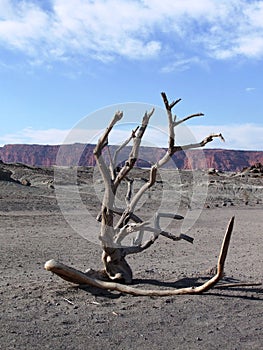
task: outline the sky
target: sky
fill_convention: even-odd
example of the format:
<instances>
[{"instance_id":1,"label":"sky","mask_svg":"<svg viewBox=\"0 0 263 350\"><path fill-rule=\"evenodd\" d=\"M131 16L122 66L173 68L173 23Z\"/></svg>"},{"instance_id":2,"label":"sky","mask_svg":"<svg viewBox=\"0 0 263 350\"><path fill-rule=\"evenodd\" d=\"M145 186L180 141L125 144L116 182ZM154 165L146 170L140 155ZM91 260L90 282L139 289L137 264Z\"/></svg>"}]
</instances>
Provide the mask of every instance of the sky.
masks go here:
<instances>
[{"instance_id":1,"label":"sky","mask_svg":"<svg viewBox=\"0 0 263 350\"><path fill-rule=\"evenodd\" d=\"M263 150L263 0L120 0L0 0L0 145L25 143L32 144L59 144L65 142L92 142L107 125L116 110L123 110L124 116L115 134L122 138L130 127L139 123L145 111L155 106L156 111L152 117L148 137L149 143L162 146L167 142L167 120L160 93L164 90L170 100L183 98L173 111L179 119L194 113L203 112L206 116L191 119L185 128L177 130L176 134L182 143L187 142L187 134L193 133L198 141L211 133L222 132L227 142L214 141L209 147L250 150Z\"/></svg>"}]
</instances>

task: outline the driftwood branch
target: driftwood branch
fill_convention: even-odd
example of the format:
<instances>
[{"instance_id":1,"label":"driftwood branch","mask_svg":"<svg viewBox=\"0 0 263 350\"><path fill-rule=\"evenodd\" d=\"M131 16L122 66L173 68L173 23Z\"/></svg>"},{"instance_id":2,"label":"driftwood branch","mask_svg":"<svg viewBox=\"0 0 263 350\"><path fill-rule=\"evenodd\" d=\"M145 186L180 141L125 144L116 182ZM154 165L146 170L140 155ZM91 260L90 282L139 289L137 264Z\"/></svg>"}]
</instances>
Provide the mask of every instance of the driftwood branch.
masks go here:
<instances>
[{"instance_id":1,"label":"driftwood branch","mask_svg":"<svg viewBox=\"0 0 263 350\"><path fill-rule=\"evenodd\" d=\"M56 274L67 281L80 285L87 285L98 288L112 291L116 291L137 296L170 296L186 294L199 294L209 291L223 276L224 267L234 223L234 217L232 217L230 221L223 240L217 264L217 273L210 279L202 285L195 287L195 286L177 289L159 290L145 290L113 282L103 281L99 279L91 277L80 271L68 266L53 260L46 262L45 269ZM237 283L236 286L261 285L261 283ZM233 287L236 285L234 284L226 285L222 284L223 288L228 286Z\"/></svg>"}]
</instances>

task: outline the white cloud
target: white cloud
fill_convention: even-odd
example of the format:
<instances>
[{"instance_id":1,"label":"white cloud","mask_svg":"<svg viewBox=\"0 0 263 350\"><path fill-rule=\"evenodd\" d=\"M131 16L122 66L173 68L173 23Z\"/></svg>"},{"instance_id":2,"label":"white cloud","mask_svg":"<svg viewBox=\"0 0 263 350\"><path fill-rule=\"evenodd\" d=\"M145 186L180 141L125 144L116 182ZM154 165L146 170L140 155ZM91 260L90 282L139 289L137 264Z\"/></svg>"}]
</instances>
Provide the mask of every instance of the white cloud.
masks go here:
<instances>
[{"instance_id":1,"label":"white cloud","mask_svg":"<svg viewBox=\"0 0 263 350\"><path fill-rule=\"evenodd\" d=\"M225 59L241 55L247 57L262 58L263 54L263 1L227 0L220 1L216 0L173 0L144 0L140 1L124 0L98 0L94 1L84 0L50 0L48 10L43 3L30 0L19 1L7 0L0 0L0 45L8 49L21 51L32 59L41 58L42 62L56 60L74 60L79 55L83 58L93 58L105 61L112 60L119 56L134 59L142 59L160 56L167 50L174 58L170 60L176 69L179 65L186 70L188 64L196 63L191 59L187 62L181 63L182 59L176 57L183 50L195 52L199 50L202 56Z\"/></svg>"},{"instance_id":2,"label":"white cloud","mask_svg":"<svg viewBox=\"0 0 263 350\"><path fill-rule=\"evenodd\" d=\"M58 144L62 142L66 136L68 132L68 130L51 129L41 130L34 129L30 127L27 127L15 133L11 133L0 136L0 144L25 144L23 143L30 144Z\"/></svg>"},{"instance_id":3,"label":"white cloud","mask_svg":"<svg viewBox=\"0 0 263 350\"><path fill-rule=\"evenodd\" d=\"M252 87L248 87L244 90L247 92L251 92L256 90L256 88Z\"/></svg>"},{"instance_id":4,"label":"white cloud","mask_svg":"<svg viewBox=\"0 0 263 350\"><path fill-rule=\"evenodd\" d=\"M189 126L183 125L176 128L176 144L181 145L191 143L199 142L211 133L222 133L226 141L225 143L216 139L205 147L210 148L220 148L246 150L263 150L262 141L263 129L263 125L249 124L230 124L228 125L195 125ZM103 130L80 129L76 128L69 130L52 129L42 130L36 130L32 128L27 128L15 133L0 136L0 144L19 144L23 143L28 144L69 144L78 142L83 143L96 143ZM167 147L168 141L167 128L150 126L144 136L144 141L142 145L156 147ZM120 144L130 136L130 128L120 128L116 127L110 136L110 144Z\"/></svg>"},{"instance_id":5,"label":"white cloud","mask_svg":"<svg viewBox=\"0 0 263 350\"><path fill-rule=\"evenodd\" d=\"M256 58L261 56L263 52L263 38L258 36L259 35L251 35L253 34L240 38L237 42L237 45L235 49L236 52L245 56L250 57L254 57Z\"/></svg>"},{"instance_id":6,"label":"white cloud","mask_svg":"<svg viewBox=\"0 0 263 350\"><path fill-rule=\"evenodd\" d=\"M204 126L190 126L191 129L196 138L200 140L211 133L222 133L226 141L223 144L220 140L216 140L208 145L207 147L218 148L234 149L247 150L259 150L263 151L263 141L262 137L263 133L263 125L261 125L246 123L248 124L232 124L226 125Z\"/></svg>"},{"instance_id":7,"label":"white cloud","mask_svg":"<svg viewBox=\"0 0 263 350\"><path fill-rule=\"evenodd\" d=\"M166 73L170 73L174 71L185 71L191 68L191 66L195 65L199 66L206 67L206 62L202 60L195 56L196 57L188 58L179 58L181 57L176 58L176 60L168 65L164 66L161 70L161 72Z\"/></svg>"},{"instance_id":8,"label":"white cloud","mask_svg":"<svg viewBox=\"0 0 263 350\"><path fill-rule=\"evenodd\" d=\"M0 41L13 48L19 49L29 55L34 55L38 53L38 48L46 34L50 23L49 15L36 6L33 5L29 2L14 4L13 2L4 0L0 2L1 17L4 19L0 21Z\"/></svg>"}]
</instances>

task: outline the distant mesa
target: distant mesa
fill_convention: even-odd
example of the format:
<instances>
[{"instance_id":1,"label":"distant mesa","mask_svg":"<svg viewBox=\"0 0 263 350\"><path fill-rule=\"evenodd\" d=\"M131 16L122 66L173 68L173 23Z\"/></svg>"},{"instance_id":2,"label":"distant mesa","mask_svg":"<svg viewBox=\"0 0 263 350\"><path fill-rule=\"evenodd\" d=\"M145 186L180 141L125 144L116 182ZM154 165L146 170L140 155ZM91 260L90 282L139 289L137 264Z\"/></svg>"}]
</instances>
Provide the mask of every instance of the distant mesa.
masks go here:
<instances>
[{"instance_id":1,"label":"distant mesa","mask_svg":"<svg viewBox=\"0 0 263 350\"><path fill-rule=\"evenodd\" d=\"M79 143L68 145L39 145L17 144L6 145L0 148L0 159L6 163L22 163L31 166L36 166L47 167L55 165L68 166L95 166L95 160L93 155L94 145L90 144L87 145ZM171 167L181 169L215 169L221 171L243 172L250 171L248 172L262 173L263 155L263 151L248 151L236 150L214 149L196 150L191 150L186 153L182 151L175 153L172 158L173 162L168 163L167 167ZM167 150L164 148L142 147L140 151L139 159L135 165L139 167L148 167L162 157ZM127 159L130 149L128 146L124 151L123 159ZM1 177L8 177L8 174L2 174ZM57 164L57 156L59 153L59 164ZM204 154L205 158L200 155ZM107 156L107 152L104 154Z\"/></svg>"}]
</instances>

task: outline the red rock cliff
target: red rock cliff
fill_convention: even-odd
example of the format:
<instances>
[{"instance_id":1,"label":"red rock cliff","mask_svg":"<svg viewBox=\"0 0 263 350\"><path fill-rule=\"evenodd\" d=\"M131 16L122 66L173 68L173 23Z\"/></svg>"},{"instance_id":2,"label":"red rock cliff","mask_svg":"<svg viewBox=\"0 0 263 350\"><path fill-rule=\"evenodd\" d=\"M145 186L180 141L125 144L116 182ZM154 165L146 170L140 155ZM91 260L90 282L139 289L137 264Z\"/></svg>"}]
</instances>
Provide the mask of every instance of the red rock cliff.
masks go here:
<instances>
[{"instance_id":1,"label":"red rock cliff","mask_svg":"<svg viewBox=\"0 0 263 350\"><path fill-rule=\"evenodd\" d=\"M60 145L38 145L16 144L14 145L6 145L0 148L0 158L3 162L10 163L23 163L28 165L41 166L61 165L70 166L78 165L87 166L95 166L95 160L93 154L94 145L77 144L58 146ZM252 165L258 162L263 163L263 151L244 151L234 150L212 149L202 149L200 150L190 150L186 152L180 151L173 156L173 163L171 160L169 165L171 168L175 166L180 169L199 169L214 168L225 171L238 171L244 168ZM138 166L146 166L153 163L157 160L165 153L165 149L161 148L156 148L142 147L139 158ZM127 157L129 149L127 148L125 152L124 158Z\"/></svg>"}]
</instances>

